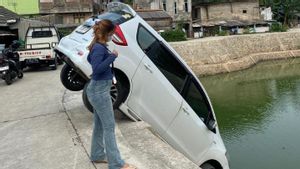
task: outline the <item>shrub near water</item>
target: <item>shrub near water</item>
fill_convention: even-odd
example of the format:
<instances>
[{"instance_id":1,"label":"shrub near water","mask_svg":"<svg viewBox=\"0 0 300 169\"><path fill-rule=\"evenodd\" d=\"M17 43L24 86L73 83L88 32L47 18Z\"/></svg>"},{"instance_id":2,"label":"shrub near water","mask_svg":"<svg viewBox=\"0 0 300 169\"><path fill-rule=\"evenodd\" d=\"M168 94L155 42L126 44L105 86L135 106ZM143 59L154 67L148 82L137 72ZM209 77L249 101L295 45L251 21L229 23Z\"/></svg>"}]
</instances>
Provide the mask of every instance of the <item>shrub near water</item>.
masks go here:
<instances>
[{"instance_id":1,"label":"shrub near water","mask_svg":"<svg viewBox=\"0 0 300 169\"><path fill-rule=\"evenodd\" d=\"M273 32L286 32L288 28L289 27L285 25L281 25L283 24L276 22L278 23L272 23L271 28L270 26L270 31Z\"/></svg>"},{"instance_id":2,"label":"shrub near water","mask_svg":"<svg viewBox=\"0 0 300 169\"><path fill-rule=\"evenodd\" d=\"M185 41L186 39L186 33L179 29L174 29L176 30L168 30L164 32L161 33L161 35L165 40L169 42L180 41Z\"/></svg>"}]
</instances>

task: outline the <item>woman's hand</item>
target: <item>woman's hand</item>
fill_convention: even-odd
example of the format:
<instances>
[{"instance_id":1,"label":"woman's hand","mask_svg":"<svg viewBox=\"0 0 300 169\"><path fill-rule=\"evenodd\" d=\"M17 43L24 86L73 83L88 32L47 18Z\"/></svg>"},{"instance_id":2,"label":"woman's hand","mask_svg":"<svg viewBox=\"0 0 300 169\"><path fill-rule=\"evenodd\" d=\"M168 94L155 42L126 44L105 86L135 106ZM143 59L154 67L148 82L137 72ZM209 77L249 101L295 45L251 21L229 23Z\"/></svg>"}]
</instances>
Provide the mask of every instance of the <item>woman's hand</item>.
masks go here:
<instances>
[{"instance_id":1,"label":"woman's hand","mask_svg":"<svg viewBox=\"0 0 300 169\"><path fill-rule=\"evenodd\" d=\"M118 52L115 50L113 50L112 52L117 58L118 56Z\"/></svg>"}]
</instances>

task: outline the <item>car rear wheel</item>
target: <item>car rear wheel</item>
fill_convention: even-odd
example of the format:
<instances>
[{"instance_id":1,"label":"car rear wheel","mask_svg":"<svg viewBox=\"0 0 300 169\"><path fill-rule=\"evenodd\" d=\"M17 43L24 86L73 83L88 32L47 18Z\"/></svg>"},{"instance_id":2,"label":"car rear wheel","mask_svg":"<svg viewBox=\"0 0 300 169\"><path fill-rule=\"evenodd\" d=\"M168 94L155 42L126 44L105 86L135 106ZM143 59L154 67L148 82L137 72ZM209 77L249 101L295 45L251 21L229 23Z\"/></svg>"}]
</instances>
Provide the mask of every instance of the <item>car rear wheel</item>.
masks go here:
<instances>
[{"instance_id":1,"label":"car rear wheel","mask_svg":"<svg viewBox=\"0 0 300 169\"><path fill-rule=\"evenodd\" d=\"M118 109L120 105L124 102L129 91L128 92L128 88L125 84L124 81L120 80L120 78L116 77L117 81L117 84L111 86L110 94L114 109ZM83 102L85 106L89 111L93 113L93 108L88 99L87 96L86 89L87 91L88 82L84 87L82 95Z\"/></svg>"},{"instance_id":2,"label":"car rear wheel","mask_svg":"<svg viewBox=\"0 0 300 169\"><path fill-rule=\"evenodd\" d=\"M60 77L61 79L62 84L68 89L72 91L80 91L80 90L84 89L85 83L86 85L86 80L82 77L70 66L66 64L65 64L61 71Z\"/></svg>"}]
</instances>

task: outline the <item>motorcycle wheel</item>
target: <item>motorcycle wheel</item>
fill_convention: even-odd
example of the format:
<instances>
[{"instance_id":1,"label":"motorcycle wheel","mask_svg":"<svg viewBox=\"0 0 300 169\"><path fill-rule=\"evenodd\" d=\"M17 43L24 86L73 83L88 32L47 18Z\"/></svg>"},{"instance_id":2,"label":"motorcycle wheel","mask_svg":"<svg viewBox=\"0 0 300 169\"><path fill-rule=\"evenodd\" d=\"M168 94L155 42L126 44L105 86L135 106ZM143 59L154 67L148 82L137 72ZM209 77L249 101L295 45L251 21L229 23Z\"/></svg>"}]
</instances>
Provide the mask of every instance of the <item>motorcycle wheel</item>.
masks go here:
<instances>
[{"instance_id":1,"label":"motorcycle wheel","mask_svg":"<svg viewBox=\"0 0 300 169\"><path fill-rule=\"evenodd\" d=\"M8 72L5 77L5 81L7 85L11 85L12 83L11 73L9 72Z\"/></svg>"},{"instance_id":2,"label":"motorcycle wheel","mask_svg":"<svg viewBox=\"0 0 300 169\"><path fill-rule=\"evenodd\" d=\"M23 72L21 72L18 74L18 78L21 79L23 78Z\"/></svg>"}]
</instances>

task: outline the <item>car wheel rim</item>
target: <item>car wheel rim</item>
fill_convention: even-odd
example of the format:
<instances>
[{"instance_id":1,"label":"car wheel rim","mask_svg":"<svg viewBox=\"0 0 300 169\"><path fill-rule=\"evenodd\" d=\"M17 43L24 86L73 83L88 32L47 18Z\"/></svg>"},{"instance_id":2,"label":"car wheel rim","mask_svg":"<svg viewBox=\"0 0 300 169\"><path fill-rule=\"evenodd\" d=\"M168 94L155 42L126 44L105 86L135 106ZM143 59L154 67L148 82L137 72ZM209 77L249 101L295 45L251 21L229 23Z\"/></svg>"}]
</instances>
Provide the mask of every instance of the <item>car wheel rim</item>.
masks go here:
<instances>
[{"instance_id":1,"label":"car wheel rim","mask_svg":"<svg viewBox=\"0 0 300 169\"><path fill-rule=\"evenodd\" d=\"M69 81L75 85L81 85L81 83L77 80L73 80L76 79L78 75L74 70L75 69L70 69L68 73L68 77L67 75Z\"/></svg>"},{"instance_id":2,"label":"car wheel rim","mask_svg":"<svg viewBox=\"0 0 300 169\"><path fill-rule=\"evenodd\" d=\"M110 92L112 101L113 103L117 100L118 94L118 90L116 86L117 85L112 85Z\"/></svg>"}]
</instances>

